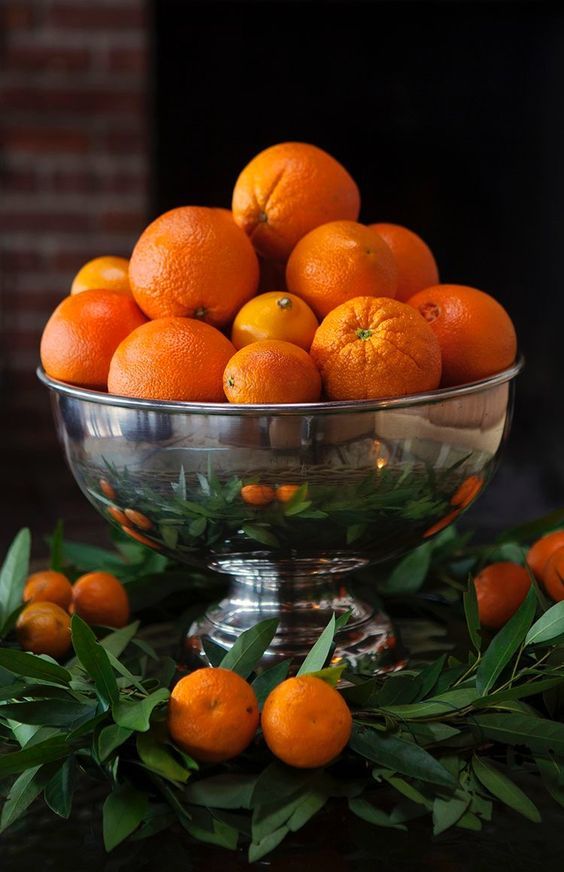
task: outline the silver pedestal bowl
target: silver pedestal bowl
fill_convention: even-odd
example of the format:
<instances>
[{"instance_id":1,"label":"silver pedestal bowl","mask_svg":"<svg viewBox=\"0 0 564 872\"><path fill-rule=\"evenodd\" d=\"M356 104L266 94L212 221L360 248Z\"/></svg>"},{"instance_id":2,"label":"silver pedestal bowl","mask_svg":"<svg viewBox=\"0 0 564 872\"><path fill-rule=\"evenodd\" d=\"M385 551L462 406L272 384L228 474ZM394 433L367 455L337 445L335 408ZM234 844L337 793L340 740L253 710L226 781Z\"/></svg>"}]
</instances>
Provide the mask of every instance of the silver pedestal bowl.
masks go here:
<instances>
[{"instance_id":1,"label":"silver pedestal bowl","mask_svg":"<svg viewBox=\"0 0 564 872\"><path fill-rule=\"evenodd\" d=\"M203 658L206 639L228 648L243 630L268 617L278 617L279 629L265 655L264 664L305 655L333 613L351 612L347 625L337 633L334 661L382 670L401 666L391 622L382 610L355 597L346 585L347 575L358 568L402 554L450 523L490 481L510 427L515 377L523 365L519 362L508 370L482 381L460 387L387 400L278 406L247 406L146 401L76 388L37 373L51 392L56 425L71 470L84 495L109 522L124 525L128 533L180 561L231 575L230 594L191 626L186 637L186 659L196 662Z\"/></svg>"}]
</instances>

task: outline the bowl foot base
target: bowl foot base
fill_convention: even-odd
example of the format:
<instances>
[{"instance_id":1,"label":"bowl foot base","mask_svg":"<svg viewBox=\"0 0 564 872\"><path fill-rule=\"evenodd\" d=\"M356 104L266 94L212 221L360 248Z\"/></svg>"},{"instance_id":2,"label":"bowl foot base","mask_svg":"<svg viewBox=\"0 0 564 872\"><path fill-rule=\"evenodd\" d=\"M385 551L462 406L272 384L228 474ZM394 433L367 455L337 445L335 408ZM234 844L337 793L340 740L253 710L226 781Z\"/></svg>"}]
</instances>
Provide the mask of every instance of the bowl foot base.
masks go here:
<instances>
[{"instance_id":1,"label":"bowl foot base","mask_svg":"<svg viewBox=\"0 0 564 872\"><path fill-rule=\"evenodd\" d=\"M211 608L188 628L183 645L183 662L188 670L211 664L205 651L217 645L229 650L242 633L262 620L275 617L279 622L276 634L260 661L261 668L266 668L288 658L292 661L291 672L297 670L333 614L337 617L350 611L348 623L336 633L332 665L346 664L351 671L367 674L395 671L404 667L406 662L392 622L379 606L372 605L354 596L345 586L342 579L336 576L261 579L238 576L234 578L228 597Z\"/></svg>"}]
</instances>

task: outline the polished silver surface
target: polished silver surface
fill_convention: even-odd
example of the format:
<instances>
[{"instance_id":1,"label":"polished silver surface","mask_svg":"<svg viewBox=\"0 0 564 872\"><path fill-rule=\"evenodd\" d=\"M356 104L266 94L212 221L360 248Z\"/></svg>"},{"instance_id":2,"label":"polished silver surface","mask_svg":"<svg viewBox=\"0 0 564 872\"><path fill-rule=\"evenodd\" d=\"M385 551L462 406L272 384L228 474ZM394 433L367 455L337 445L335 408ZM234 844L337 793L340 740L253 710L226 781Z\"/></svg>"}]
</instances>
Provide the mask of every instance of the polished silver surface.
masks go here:
<instances>
[{"instance_id":1,"label":"polished silver surface","mask_svg":"<svg viewBox=\"0 0 564 872\"><path fill-rule=\"evenodd\" d=\"M334 659L365 669L395 668L400 661L390 620L378 609L356 599L344 584L350 571L395 556L421 543L455 518L484 489L493 474L509 430L515 378L522 366L521 361L500 375L466 386L388 400L282 406L243 406L135 400L77 388L49 379L42 370L37 374L50 389L58 432L71 470L86 497L110 522L124 527L126 533L186 563L209 567L234 577L230 596L194 624L187 639L187 655L200 659L205 638L227 646L245 629L265 617L279 617L280 629L265 657L265 664L288 656L303 657L333 612L352 611L349 623L338 635ZM280 486L291 484L297 491L288 503Z\"/></svg>"}]
</instances>

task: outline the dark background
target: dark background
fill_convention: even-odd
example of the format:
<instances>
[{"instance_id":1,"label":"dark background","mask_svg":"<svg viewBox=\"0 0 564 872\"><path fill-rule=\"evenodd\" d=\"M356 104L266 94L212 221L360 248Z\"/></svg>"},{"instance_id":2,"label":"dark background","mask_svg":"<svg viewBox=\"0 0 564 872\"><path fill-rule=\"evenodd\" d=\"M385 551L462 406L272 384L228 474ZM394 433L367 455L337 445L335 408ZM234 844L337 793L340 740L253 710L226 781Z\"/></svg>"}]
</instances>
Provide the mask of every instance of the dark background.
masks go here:
<instances>
[{"instance_id":1,"label":"dark background","mask_svg":"<svg viewBox=\"0 0 564 872\"><path fill-rule=\"evenodd\" d=\"M563 317L562 204L564 200L564 11L549 3L361 2L212 2L204 3L162 2L156 4L156 112L154 208L156 213L183 202L228 206L236 174L257 151L281 140L303 140L322 146L345 164L359 184L363 202L360 220L401 222L421 234L437 256L442 280L474 286L495 295L514 319L528 368L519 380L514 430L500 475L474 511L474 522L491 527L538 513L562 503L564 478L562 439L564 427L562 331Z\"/></svg>"}]
</instances>

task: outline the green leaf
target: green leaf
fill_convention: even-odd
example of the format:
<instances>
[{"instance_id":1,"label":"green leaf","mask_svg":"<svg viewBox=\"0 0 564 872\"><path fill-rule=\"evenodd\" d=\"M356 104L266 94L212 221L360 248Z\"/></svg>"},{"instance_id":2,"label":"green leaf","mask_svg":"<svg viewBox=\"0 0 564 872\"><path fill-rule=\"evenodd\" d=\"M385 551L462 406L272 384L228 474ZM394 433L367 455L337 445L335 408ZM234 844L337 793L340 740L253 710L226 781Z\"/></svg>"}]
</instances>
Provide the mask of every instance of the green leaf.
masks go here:
<instances>
[{"instance_id":1,"label":"green leaf","mask_svg":"<svg viewBox=\"0 0 564 872\"><path fill-rule=\"evenodd\" d=\"M468 811L457 821L456 826L460 828L478 832L482 830L482 825L480 819L476 815L469 811Z\"/></svg>"},{"instance_id":2,"label":"green leaf","mask_svg":"<svg viewBox=\"0 0 564 872\"><path fill-rule=\"evenodd\" d=\"M564 509L558 509L543 516L510 529L506 531L496 540L501 543L507 541L528 542L540 538L543 534L552 530L564 522Z\"/></svg>"},{"instance_id":3,"label":"green leaf","mask_svg":"<svg viewBox=\"0 0 564 872\"><path fill-rule=\"evenodd\" d=\"M252 524L244 523L241 528L244 534L256 541L271 548L279 548L280 544L276 536L267 528Z\"/></svg>"},{"instance_id":4,"label":"green leaf","mask_svg":"<svg viewBox=\"0 0 564 872\"><path fill-rule=\"evenodd\" d=\"M282 841L289 831L287 826L283 826L271 833L258 843L252 843L249 847L248 857L249 863L255 863L278 846Z\"/></svg>"},{"instance_id":5,"label":"green leaf","mask_svg":"<svg viewBox=\"0 0 564 872\"><path fill-rule=\"evenodd\" d=\"M464 610L469 637L476 651L480 654L482 642L480 632L480 626L477 597L474 581L470 579L466 590L463 595Z\"/></svg>"},{"instance_id":6,"label":"green leaf","mask_svg":"<svg viewBox=\"0 0 564 872\"><path fill-rule=\"evenodd\" d=\"M437 836L456 824L463 816L469 807L471 799L470 795L453 796L447 799L436 797L433 802L433 808L432 812L433 820L433 835Z\"/></svg>"},{"instance_id":7,"label":"green leaf","mask_svg":"<svg viewBox=\"0 0 564 872\"><path fill-rule=\"evenodd\" d=\"M319 678L320 679L333 687L337 687L338 684L345 669L348 667L344 664L339 666L327 667L307 674L311 677Z\"/></svg>"},{"instance_id":8,"label":"green leaf","mask_svg":"<svg viewBox=\"0 0 564 872\"><path fill-rule=\"evenodd\" d=\"M478 667L476 675L476 686L480 693L485 695L495 684L498 678L510 661L523 642L534 619L536 608L536 596L534 590L531 586L526 597L517 611L495 636L488 647Z\"/></svg>"},{"instance_id":9,"label":"green leaf","mask_svg":"<svg viewBox=\"0 0 564 872\"><path fill-rule=\"evenodd\" d=\"M551 751L560 756L564 756L564 724L544 719L531 714L509 713L494 713L490 714L477 714L473 716L470 723L471 727L477 729L479 736L513 746L525 745L535 752L546 754Z\"/></svg>"},{"instance_id":10,"label":"green leaf","mask_svg":"<svg viewBox=\"0 0 564 872\"><path fill-rule=\"evenodd\" d=\"M175 782L186 783L191 774L191 772L183 766L175 758L165 745L159 742L151 732L137 734L136 745L139 756L142 762L150 769L163 777Z\"/></svg>"},{"instance_id":11,"label":"green leaf","mask_svg":"<svg viewBox=\"0 0 564 872\"><path fill-rule=\"evenodd\" d=\"M12 703L0 706L0 716L14 720L20 723L45 726L68 727L83 719L94 715L95 707L72 700L47 699Z\"/></svg>"},{"instance_id":12,"label":"green leaf","mask_svg":"<svg viewBox=\"0 0 564 872\"><path fill-rule=\"evenodd\" d=\"M0 821L0 833L4 832L8 827L24 814L27 809L41 792L50 776L50 770L42 766L37 766L22 772L12 785L7 798L3 806Z\"/></svg>"},{"instance_id":13,"label":"green leaf","mask_svg":"<svg viewBox=\"0 0 564 872\"><path fill-rule=\"evenodd\" d=\"M72 807L72 800L76 782L77 769L75 756L72 756L67 758L52 777L45 788L44 796L46 803L51 810L62 818L68 819L70 815Z\"/></svg>"},{"instance_id":14,"label":"green leaf","mask_svg":"<svg viewBox=\"0 0 564 872\"><path fill-rule=\"evenodd\" d=\"M114 674L106 652L97 640L92 630L78 615L74 614L71 620L71 630L73 647L80 662L93 680L101 698L109 705L117 703L119 696L119 692Z\"/></svg>"},{"instance_id":15,"label":"green leaf","mask_svg":"<svg viewBox=\"0 0 564 872\"><path fill-rule=\"evenodd\" d=\"M297 672L297 676L299 676L318 671L324 667L331 650L335 633L336 621L333 613L329 622L307 655Z\"/></svg>"},{"instance_id":16,"label":"green leaf","mask_svg":"<svg viewBox=\"0 0 564 872\"><path fill-rule=\"evenodd\" d=\"M421 682L419 676L410 674L405 674L399 673L386 678L379 692L374 695L370 700L370 704L379 707L386 707L394 705L410 704L419 697L421 688Z\"/></svg>"},{"instance_id":17,"label":"green leaf","mask_svg":"<svg viewBox=\"0 0 564 872\"><path fill-rule=\"evenodd\" d=\"M187 801L196 805L212 808L229 809L250 808L252 795L256 784L256 776L248 774L224 774L197 781L188 785L185 791Z\"/></svg>"},{"instance_id":18,"label":"green leaf","mask_svg":"<svg viewBox=\"0 0 564 872\"><path fill-rule=\"evenodd\" d=\"M320 786L313 785L302 797L299 804L296 808L287 822L288 829L292 832L296 832L302 827L316 814L324 807L329 797L328 793Z\"/></svg>"},{"instance_id":19,"label":"green leaf","mask_svg":"<svg viewBox=\"0 0 564 872\"><path fill-rule=\"evenodd\" d=\"M288 797L272 799L268 804L254 806L252 820L252 842L259 843L263 840L271 833L279 829L281 826L286 825L289 819L302 802L304 795L303 790Z\"/></svg>"},{"instance_id":20,"label":"green leaf","mask_svg":"<svg viewBox=\"0 0 564 872\"><path fill-rule=\"evenodd\" d=\"M348 801L349 809L360 818L372 824L385 827L401 830L407 830L405 825L393 822L388 814L370 803L366 800L361 798L353 798Z\"/></svg>"},{"instance_id":21,"label":"green leaf","mask_svg":"<svg viewBox=\"0 0 564 872\"><path fill-rule=\"evenodd\" d=\"M317 770L302 770L293 768L278 762L273 762L260 773L256 782L252 795L251 804L253 808L258 805L265 805L272 801L273 796L281 800L303 790L307 786L309 786L318 775Z\"/></svg>"},{"instance_id":22,"label":"green leaf","mask_svg":"<svg viewBox=\"0 0 564 872\"><path fill-rule=\"evenodd\" d=\"M232 670L242 677L246 679L255 668L274 637L278 624L278 620L275 618L262 621L240 635L234 644L221 661L220 667Z\"/></svg>"},{"instance_id":23,"label":"green leaf","mask_svg":"<svg viewBox=\"0 0 564 872\"><path fill-rule=\"evenodd\" d=\"M536 755L535 760L544 785L551 797L560 805L564 808L564 772L561 765L554 758L537 756Z\"/></svg>"},{"instance_id":24,"label":"green leaf","mask_svg":"<svg viewBox=\"0 0 564 872\"><path fill-rule=\"evenodd\" d=\"M412 743L372 729L354 726L350 744L352 750L369 760L404 775L452 789L456 787L456 781L453 777L438 760L422 748Z\"/></svg>"},{"instance_id":25,"label":"green leaf","mask_svg":"<svg viewBox=\"0 0 564 872\"><path fill-rule=\"evenodd\" d=\"M105 761L112 753L117 748L121 746L133 733L132 729L122 727L116 724L110 724L102 729L99 734L97 740L97 749L98 757L101 762Z\"/></svg>"},{"instance_id":26,"label":"green leaf","mask_svg":"<svg viewBox=\"0 0 564 872\"><path fill-rule=\"evenodd\" d=\"M26 747L21 750L0 756L0 779L23 771L41 764L55 761L67 757L71 750L64 737L60 735L56 735L34 745Z\"/></svg>"},{"instance_id":27,"label":"green leaf","mask_svg":"<svg viewBox=\"0 0 564 872\"><path fill-rule=\"evenodd\" d=\"M416 593L422 586L427 576L430 566L433 544L429 542L420 546L406 555L396 566L386 581L379 585L379 591L388 594L397 594Z\"/></svg>"},{"instance_id":28,"label":"green leaf","mask_svg":"<svg viewBox=\"0 0 564 872\"><path fill-rule=\"evenodd\" d=\"M503 703L509 700L516 700L543 693L556 687L564 686L564 676L558 675L542 679L526 681L508 688L497 691L489 694L479 700L480 708L484 705L490 705L494 707Z\"/></svg>"},{"instance_id":29,"label":"green leaf","mask_svg":"<svg viewBox=\"0 0 564 872\"><path fill-rule=\"evenodd\" d=\"M130 702L122 699L112 706L112 713L115 721L119 726L139 732L144 732L148 730L150 726L150 718L154 709L168 699L170 694L169 690L165 688L159 688L148 696L136 702Z\"/></svg>"},{"instance_id":30,"label":"green leaf","mask_svg":"<svg viewBox=\"0 0 564 872\"><path fill-rule=\"evenodd\" d=\"M480 695L475 689L459 687L437 695L426 700L411 704L386 706L383 710L403 719L411 719L443 717L470 706Z\"/></svg>"},{"instance_id":31,"label":"green leaf","mask_svg":"<svg viewBox=\"0 0 564 872\"><path fill-rule=\"evenodd\" d=\"M55 571L62 572L64 567L64 557L63 553L64 535L64 526L63 521L59 519L56 524L54 532L50 540L50 568Z\"/></svg>"},{"instance_id":32,"label":"green leaf","mask_svg":"<svg viewBox=\"0 0 564 872\"><path fill-rule=\"evenodd\" d=\"M525 640L526 645L535 645L552 643L560 638L564 633L564 601L560 601L555 604L536 621L530 629Z\"/></svg>"},{"instance_id":33,"label":"green leaf","mask_svg":"<svg viewBox=\"0 0 564 872\"><path fill-rule=\"evenodd\" d=\"M103 838L106 851L111 851L134 831L144 818L148 805L148 798L146 794L139 791L129 785L123 784L113 790L106 799L103 806Z\"/></svg>"},{"instance_id":34,"label":"green leaf","mask_svg":"<svg viewBox=\"0 0 564 872\"><path fill-rule=\"evenodd\" d=\"M31 543L30 531L26 527L18 532L9 549L0 571L0 630L4 628L7 619L21 604L25 582L29 572L29 566Z\"/></svg>"},{"instance_id":35,"label":"green leaf","mask_svg":"<svg viewBox=\"0 0 564 872\"><path fill-rule=\"evenodd\" d=\"M414 803L419 804L430 810L432 807L432 801L425 796L417 789L413 785L396 775L390 775L384 774L385 780L407 799Z\"/></svg>"},{"instance_id":36,"label":"green leaf","mask_svg":"<svg viewBox=\"0 0 564 872\"><path fill-rule=\"evenodd\" d=\"M211 830L206 829L193 824L185 824L185 827L192 836L202 842L220 847L229 850L236 850L238 841L238 830L222 821L211 818Z\"/></svg>"},{"instance_id":37,"label":"green leaf","mask_svg":"<svg viewBox=\"0 0 564 872\"><path fill-rule=\"evenodd\" d=\"M68 685L72 678L68 670L43 656L8 648L0 648L0 665L11 672L28 677L61 684Z\"/></svg>"},{"instance_id":38,"label":"green leaf","mask_svg":"<svg viewBox=\"0 0 564 872\"><path fill-rule=\"evenodd\" d=\"M136 621L128 625L112 632L99 641L99 644L108 652L114 655L114 657L119 658L128 645L135 636L139 628L140 621Z\"/></svg>"},{"instance_id":39,"label":"green leaf","mask_svg":"<svg viewBox=\"0 0 564 872\"><path fill-rule=\"evenodd\" d=\"M259 704L259 709L261 709L271 691L279 684L287 678L290 664L290 660L284 660L265 670L259 674L252 684L254 690Z\"/></svg>"},{"instance_id":40,"label":"green leaf","mask_svg":"<svg viewBox=\"0 0 564 872\"><path fill-rule=\"evenodd\" d=\"M202 641L204 652L211 666L218 667L226 654L226 649L209 639L204 637Z\"/></svg>"},{"instance_id":41,"label":"green leaf","mask_svg":"<svg viewBox=\"0 0 564 872\"><path fill-rule=\"evenodd\" d=\"M491 764L475 755L472 760L472 769L476 777L491 794L506 805L533 822L538 823L542 820L537 808L521 789L514 784L511 780Z\"/></svg>"},{"instance_id":42,"label":"green leaf","mask_svg":"<svg viewBox=\"0 0 564 872\"><path fill-rule=\"evenodd\" d=\"M428 694L432 692L440 675L443 670L446 660L446 654L443 654L436 660L426 666L418 673L419 685L419 695L420 699L424 699Z\"/></svg>"}]
</instances>

